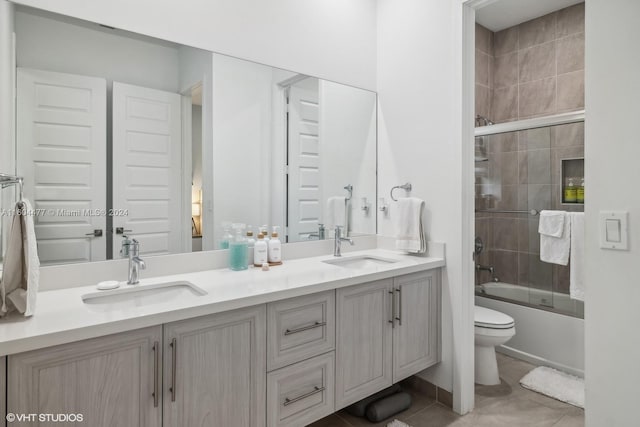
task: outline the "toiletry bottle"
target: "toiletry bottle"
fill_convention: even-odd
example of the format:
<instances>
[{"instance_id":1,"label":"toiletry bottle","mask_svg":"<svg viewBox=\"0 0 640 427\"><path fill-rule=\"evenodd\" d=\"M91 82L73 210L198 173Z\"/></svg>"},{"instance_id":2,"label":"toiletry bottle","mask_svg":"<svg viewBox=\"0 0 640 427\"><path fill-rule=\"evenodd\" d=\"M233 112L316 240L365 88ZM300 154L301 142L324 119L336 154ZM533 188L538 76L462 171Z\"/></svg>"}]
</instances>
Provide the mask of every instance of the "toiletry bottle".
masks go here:
<instances>
[{"instance_id":1,"label":"toiletry bottle","mask_svg":"<svg viewBox=\"0 0 640 427\"><path fill-rule=\"evenodd\" d=\"M235 271L246 270L248 267L248 254L247 249L248 245L247 240L243 237L244 224L233 224L232 226L235 231L235 236L229 243L229 268Z\"/></svg>"},{"instance_id":2,"label":"toiletry bottle","mask_svg":"<svg viewBox=\"0 0 640 427\"><path fill-rule=\"evenodd\" d=\"M260 228L260 233L263 234L265 242L267 242L270 240L268 232L268 226L266 225L262 225Z\"/></svg>"},{"instance_id":3,"label":"toiletry bottle","mask_svg":"<svg viewBox=\"0 0 640 427\"><path fill-rule=\"evenodd\" d=\"M256 240L255 239L253 235L253 231L251 226L248 226L247 232L246 234L248 257L248 265L253 265L254 263L254 249Z\"/></svg>"},{"instance_id":4,"label":"toiletry bottle","mask_svg":"<svg viewBox=\"0 0 640 427\"><path fill-rule=\"evenodd\" d=\"M583 177L580 184L577 188L577 197L576 199L578 203L584 203L584 177Z\"/></svg>"},{"instance_id":5,"label":"toiletry bottle","mask_svg":"<svg viewBox=\"0 0 640 427\"><path fill-rule=\"evenodd\" d=\"M220 240L218 245L220 250L221 249L227 249L229 248L229 244L233 237L230 232L230 224L224 222L223 227L223 234Z\"/></svg>"},{"instance_id":6,"label":"toiletry bottle","mask_svg":"<svg viewBox=\"0 0 640 427\"><path fill-rule=\"evenodd\" d=\"M268 246L264 239L264 235L260 233L256 242L254 248L254 266L258 267L262 267L263 264L268 262Z\"/></svg>"},{"instance_id":7,"label":"toiletry bottle","mask_svg":"<svg viewBox=\"0 0 640 427\"><path fill-rule=\"evenodd\" d=\"M273 226L273 231L270 239L268 243L268 261L271 263L277 263L281 262L281 242L279 239L277 230L280 226Z\"/></svg>"},{"instance_id":8,"label":"toiletry bottle","mask_svg":"<svg viewBox=\"0 0 640 427\"><path fill-rule=\"evenodd\" d=\"M577 188L574 183L574 179L572 178L568 178L567 185L565 186L564 193L564 203L575 203L577 199Z\"/></svg>"}]
</instances>

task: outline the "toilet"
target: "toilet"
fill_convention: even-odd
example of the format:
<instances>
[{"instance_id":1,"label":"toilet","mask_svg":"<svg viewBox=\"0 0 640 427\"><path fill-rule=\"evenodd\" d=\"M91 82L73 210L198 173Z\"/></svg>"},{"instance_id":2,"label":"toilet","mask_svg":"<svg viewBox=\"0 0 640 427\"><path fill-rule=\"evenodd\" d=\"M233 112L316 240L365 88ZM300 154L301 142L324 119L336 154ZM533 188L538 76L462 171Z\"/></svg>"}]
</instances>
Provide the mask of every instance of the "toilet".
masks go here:
<instances>
[{"instance_id":1,"label":"toilet","mask_svg":"<svg viewBox=\"0 0 640 427\"><path fill-rule=\"evenodd\" d=\"M507 315L498 311L479 306L475 306L475 312L474 316L475 326L475 383L482 385L495 385L500 384L500 381L495 351L495 347L503 344L510 340L515 334L515 324L514 319Z\"/></svg>"}]
</instances>

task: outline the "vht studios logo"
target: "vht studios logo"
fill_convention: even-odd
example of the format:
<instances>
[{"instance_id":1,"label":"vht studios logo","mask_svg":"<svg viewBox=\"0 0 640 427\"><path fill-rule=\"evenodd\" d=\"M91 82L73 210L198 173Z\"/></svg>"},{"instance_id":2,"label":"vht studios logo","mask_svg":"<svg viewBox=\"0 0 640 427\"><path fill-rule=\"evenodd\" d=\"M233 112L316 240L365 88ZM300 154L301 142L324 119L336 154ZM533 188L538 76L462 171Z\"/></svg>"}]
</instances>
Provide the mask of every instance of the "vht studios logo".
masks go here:
<instances>
[{"instance_id":1,"label":"vht studios logo","mask_svg":"<svg viewBox=\"0 0 640 427\"><path fill-rule=\"evenodd\" d=\"M37 422L64 423L79 423L83 422L83 414L58 414L42 413L38 414L34 413L26 414L20 414L8 413L6 416L6 420L10 423L19 422L17 423L28 422L32 422L39 421Z\"/></svg>"}]
</instances>

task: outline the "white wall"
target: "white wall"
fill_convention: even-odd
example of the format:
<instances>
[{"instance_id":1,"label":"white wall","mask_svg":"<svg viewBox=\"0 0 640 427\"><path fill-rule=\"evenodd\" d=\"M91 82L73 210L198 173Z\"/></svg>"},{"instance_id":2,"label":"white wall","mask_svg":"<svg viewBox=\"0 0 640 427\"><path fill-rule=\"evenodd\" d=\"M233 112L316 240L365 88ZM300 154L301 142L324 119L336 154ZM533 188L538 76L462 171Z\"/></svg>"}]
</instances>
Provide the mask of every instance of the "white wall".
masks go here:
<instances>
[{"instance_id":1,"label":"white wall","mask_svg":"<svg viewBox=\"0 0 640 427\"><path fill-rule=\"evenodd\" d=\"M637 367L640 356L640 342L637 337L640 323L640 287L638 277L638 261L640 257L640 197L627 192L625 183L633 184L640 180L640 175L637 163L640 156L640 136L638 132L638 100L640 96L640 52L638 45L640 29L636 20L640 14L640 2L629 0L586 0L586 71L585 170L586 266L587 285L585 311L586 359L586 427L622 427L638 425L638 411L640 372ZM604 210L629 210L630 251L617 251L599 249L598 213Z\"/></svg>"},{"instance_id":2,"label":"white wall","mask_svg":"<svg viewBox=\"0 0 640 427\"><path fill-rule=\"evenodd\" d=\"M269 173L271 162L272 101L271 97L272 69L269 67L220 55L214 55L213 64L213 193L215 197L213 205L214 234L216 242L221 234L221 223L226 222L236 222L249 224L254 227L270 223L270 196Z\"/></svg>"},{"instance_id":3,"label":"white wall","mask_svg":"<svg viewBox=\"0 0 640 427\"><path fill-rule=\"evenodd\" d=\"M462 258L461 247L462 238L461 153L461 105L460 84L461 78L460 51L460 2L431 0L379 0L378 23L379 163L378 193L390 204L388 215L379 214L379 234L393 237L395 233L396 206L388 197L392 186L410 182L414 185L411 195L426 200L426 229L430 240L446 242L446 267L443 274L442 347L442 362L421 375L448 391L457 390L454 386L454 363L463 360L461 348L454 348L452 336L461 332L453 327L453 311L460 312L463 302L460 295L462 286L473 286L461 283ZM396 196L404 196L401 190L396 192Z\"/></svg>"},{"instance_id":4,"label":"white wall","mask_svg":"<svg viewBox=\"0 0 640 427\"><path fill-rule=\"evenodd\" d=\"M120 28L199 48L205 49L374 90L376 81L376 2L372 0L267 0L185 0L181 1L127 0L16 0L18 3Z\"/></svg>"},{"instance_id":5,"label":"white wall","mask_svg":"<svg viewBox=\"0 0 640 427\"><path fill-rule=\"evenodd\" d=\"M350 232L357 234L376 234L376 228L376 108L376 97L374 93L331 82L321 80L319 84L320 124L319 132L321 151L320 157L322 176L321 187L326 201L327 197L349 195L343 187L350 183L353 187L349 228ZM370 207L369 213L365 213L361 208L361 197L367 197Z\"/></svg>"},{"instance_id":6,"label":"white wall","mask_svg":"<svg viewBox=\"0 0 640 427\"><path fill-rule=\"evenodd\" d=\"M26 13L22 8L15 13L17 56L17 67L23 67L105 78L109 81L110 88L112 80L172 92L179 92L179 59L177 46L160 44L133 38L92 24L74 22L70 19L66 22L42 16L36 10Z\"/></svg>"}]
</instances>

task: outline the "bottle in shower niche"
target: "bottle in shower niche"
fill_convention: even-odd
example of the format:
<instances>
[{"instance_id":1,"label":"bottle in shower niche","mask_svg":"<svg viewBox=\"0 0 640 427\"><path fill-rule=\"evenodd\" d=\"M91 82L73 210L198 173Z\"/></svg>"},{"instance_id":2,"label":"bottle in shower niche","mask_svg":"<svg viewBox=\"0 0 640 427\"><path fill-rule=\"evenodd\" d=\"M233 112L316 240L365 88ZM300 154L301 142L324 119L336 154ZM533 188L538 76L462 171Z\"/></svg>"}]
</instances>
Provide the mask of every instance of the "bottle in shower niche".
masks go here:
<instances>
[{"instance_id":1,"label":"bottle in shower niche","mask_svg":"<svg viewBox=\"0 0 640 427\"><path fill-rule=\"evenodd\" d=\"M567 183L565 186L563 199L564 203L576 203L577 199L577 188L575 184L574 178L569 178L567 179Z\"/></svg>"},{"instance_id":2,"label":"bottle in shower niche","mask_svg":"<svg viewBox=\"0 0 640 427\"><path fill-rule=\"evenodd\" d=\"M273 226L273 230L271 235L271 239L268 242L268 263L281 263L281 242L278 236L278 230L279 226Z\"/></svg>"},{"instance_id":3,"label":"bottle in shower niche","mask_svg":"<svg viewBox=\"0 0 640 427\"><path fill-rule=\"evenodd\" d=\"M261 232L257 237L257 241L255 242L254 249L254 266L260 267L264 264L268 262L268 247L267 243L264 239L264 236Z\"/></svg>"},{"instance_id":4,"label":"bottle in shower niche","mask_svg":"<svg viewBox=\"0 0 640 427\"><path fill-rule=\"evenodd\" d=\"M243 235L245 224L233 224L232 226L235 231L235 235L229 243L229 269L236 271L246 270L248 267L248 245L247 241Z\"/></svg>"},{"instance_id":5,"label":"bottle in shower niche","mask_svg":"<svg viewBox=\"0 0 640 427\"><path fill-rule=\"evenodd\" d=\"M577 203L584 203L584 177L583 177L580 184L577 188L577 195L576 199Z\"/></svg>"}]
</instances>

